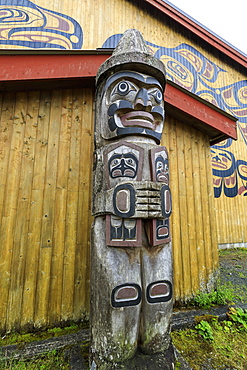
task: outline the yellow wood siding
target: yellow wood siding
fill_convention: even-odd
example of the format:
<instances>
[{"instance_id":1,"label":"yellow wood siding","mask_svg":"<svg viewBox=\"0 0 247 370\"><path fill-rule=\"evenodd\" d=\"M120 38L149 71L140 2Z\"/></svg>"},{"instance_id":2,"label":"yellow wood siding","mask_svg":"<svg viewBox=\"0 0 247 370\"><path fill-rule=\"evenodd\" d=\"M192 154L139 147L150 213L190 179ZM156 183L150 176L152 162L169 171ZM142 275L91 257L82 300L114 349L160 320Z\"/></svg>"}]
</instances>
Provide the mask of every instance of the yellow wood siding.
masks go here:
<instances>
[{"instance_id":1,"label":"yellow wood siding","mask_svg":"<svg viewBox=\"0 0 247 370\"><path fill-rule=\"evenodd\" d=\"M175 120L168 116L166 119L162 143L168 148L170 167L170 182L172 197L173 210L171 218L174 271L174 279L175 301L184 300L188 299L201 288L206 289L212 282L218 266L218 253L213 191L212 178L210 160L210 147L208 139L200 132Z\"/></svg>"},{"instance_id":2,"label":"yellow wood siding","mask_svg":"<svg viewBox=\"0 0 247 370\"><path fill-rule=\"evenodd\" d=\"M236 167L230 177L221 179L224 181L229 179L230 183L229 188L237 183L237 187L239 194L233 197L226 196L223 188L220 197L215 198L216 214L217 225L218 243L232 245L233 248L238 243L247 243L246 211L247 207L247 196L246 198L247 183L246 179L242 179L239 174L243 175L245 178L247 175L247 153L246 142L238 129L238 140L232 144L229 148L223 149L214 149L212 156L218 155L221 159L221 154L226 155L229 159L230 154L234 156L235 160L240 159L244 160L245 164L238 166L239 173ZM225 162L228 167L232 165L232 161ZM218 180L216 176L214 180Z\"/></svg>"},{"instance_id":3,"label":"yellow wood siding","mask_svg":"<svg viewBox=\"0 0 247 370\"><path fill-rule=\"evenodd\" d=\"M35 325L37 327L72 319L79 320L88 314L89 302L88 298L89 274L89 247L91 218L90 211L90 189L93 127L92 96L91 90L60 90L62 91L21 93L4 95L1 100L1 162L0 243L1 273L0 284L0 315L1 329L10 329Z\"/></svg>"},{"instance_id":4,"label":"yellow wood siding","mask_svg":"<svg viewBox=\"0 0 247 370\"><path fill-rule=\"evenodd\" d=\"M78 90L59 90L0 95L0 174L0 329L5 330L53 325L68 320L78 320L89 314L89 261L91 216L90 211L92 146L93 138L93 90ZM205 288L212 280L218 265L217 243L223 244L247 242L246 213L246 197L238 196L231 198L224 195L214 199L213 192L209 142L203 134L167 116L162 144L166 146L169 152L173 209L171 220L172 228L174 268L174 294L176 300L186 300L200 288ZM136 28L142 32L145 40L155 45L151 49L174 48L184 44L180 49L180 57L176 60L165 53L160 57L166 66L168 78L179 84L187 84L188 90L194 84L196 94L205 88L204 81L213 93L201 95L204 99L211 99L213 94L224 97L224 109L231 113L243 108L246 101L246 93L240 89L238 97L242 102L237 104L233 95L229 99L223 88L246 79L245 72L205 44L194 41L188 31L183 30L170 19L142 1L110 0L81 0L61 1L35 0L31 2L41 8L32 12L35 16L41 14L47 17L49 27L37 38L41 43L48 28L51 37L55 27L59 36L56 47L91 49L99 48L111 35L122 34L127 28ZM239 131L239 140L230 147L236 158L247 161L246 142ZM170 63L179 61L181 56L185 62L177 65L177 71L186 67L186 59L196 72L192 73L190 68L185 69L188 74L185 80L170 69ZM26 44L0 44L0 48L28 49ZM64 19L69 16L67 37L61 34ZM57 22L49 11L61 12L61 23ZM203 72L204 65L206 72L214 71L218 75L210 80ZM21 33L29 37L30 27L24 24ZM84 34L79 48L80 31L76 30L76 21ZM11 22L11 29L20 27L18 23ZM21 35L17 33L14 41L21 40ZM20 4L19 11L29 11ZM239 124L245 129L244 121Z\"/></svg>"},{"instance_id":5,"label":"yellow wood siding","mask_svg":"<svg viewBox=\"0 0 247 370\"><path fill-rule=\"evenodd\" d=\"M91 177L93 145L93 93L92 89L74 90L60 90L10 94L1 95L0 104L1 113L0 192L0 296L0 316L1 330L37 327L52 325L69 320L80 320L89 314L89 264L91 213ZM173 201L172 227L175 294L176 300L186 300L201 287L203 288L216 270L218 261L214 214L212 181L210 167L210 149L208 141L203 134L167 116L162 145L167 146L170 160L171 186Z\"/></svg>"}]
</instances>

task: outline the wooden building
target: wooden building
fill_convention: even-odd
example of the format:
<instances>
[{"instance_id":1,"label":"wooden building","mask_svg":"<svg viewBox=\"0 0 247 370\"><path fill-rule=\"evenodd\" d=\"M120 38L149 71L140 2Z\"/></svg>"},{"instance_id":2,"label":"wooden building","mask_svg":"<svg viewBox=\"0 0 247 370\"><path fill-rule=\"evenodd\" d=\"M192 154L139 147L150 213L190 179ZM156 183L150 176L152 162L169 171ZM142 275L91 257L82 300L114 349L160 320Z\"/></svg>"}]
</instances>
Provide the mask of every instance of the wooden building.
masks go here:
<instances>
[{"instance_id":1,"label":"wooden building","mask_svg":"<svg viewBox=\"0 0 247 370\"><path fill-rule=\"evenodd\" d=\"M168 79L165 95L167 113L162 145L167 147L170 160L171 186L173 201L172 227L175 295L175 301L187 301L200 289L209 289L213 286L218 266L218 244L246 246L247 239L245 194L247 196L247 105L246 56L185 15L165 0L73 0L69 1L27 0L5 0L0 3L0 142L0 295L0 331L56 325L72 320L79 321L89 316L89 267L91 210L91 177L93 146L94 92L95 76L100 65L111 53L125 29L135 28L141 31L153 54L165 63Z\"/></svg>"}]
</instances>

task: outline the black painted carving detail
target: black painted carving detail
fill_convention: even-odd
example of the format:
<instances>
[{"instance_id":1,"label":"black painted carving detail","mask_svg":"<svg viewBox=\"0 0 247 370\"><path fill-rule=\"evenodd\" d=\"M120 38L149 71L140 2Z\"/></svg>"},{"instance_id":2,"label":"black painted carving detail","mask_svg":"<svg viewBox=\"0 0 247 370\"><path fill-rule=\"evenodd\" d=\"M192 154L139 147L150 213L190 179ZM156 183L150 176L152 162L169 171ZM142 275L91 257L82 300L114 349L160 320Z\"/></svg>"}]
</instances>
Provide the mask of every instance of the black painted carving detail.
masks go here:
<instances>
[{"instance_id":1,"label":"black painted carving detail","mask_svg":"<svg viewBox=\"0 0 247 370\"><path fill-rule=\"evenodd\" d=\"M137 284L133 283L127 283L125 284L119 285L115 287L112 291L111 298L111 303L114 308L127 307L134 306L138 305L141 301L142 297L141 287Z\"/></svg>"},{"instance_id":2,"label":"black painted carving detail","mask_svg":"<svg viewBox=\"0 0 247 370\"><path fill-rule=\"evenodd\" d=\"M123 229L123 225L122 218L117 217L117 216L112 215L111 217L110 232L110 239L113 240L120 240L122 239Z\"/></svg>"},{"instance_id":3,"label":"black painted carving detail","mask_svg":"<svg viewBox=\"0 0 247 370\"><path fill-rule=\"evenodd\" d=\"M128 153L124 154L115 154L110 158L108 162L108 166L109 174L111 178L124 177L134 178L136 175L138 168L138 160L134 154L132 153Z\"/></svg>"},{"instance_id":4,"label":"black painted carving detail","mask_svg":"<svg viewBox=\"0 0 247 370\"><path fill-rule=\"evenodd\" d=\"M136 240L136 219L123 219L119 217L111 215L110 236L110 240L119 240L117 241L124 240L122 241L131 240Z\"/></svg>"},{"instance_id":5,"label":"black painted carving detail","mask_svg":"<svg viewBox=\"0 0 247 370\"><path fill-rule=\"evenodd\" d=\"M130 184L120 184L114 189L113 198L113 206L115 215L120 216L118 217L128 218L134 215L135 211L135 191L134 187ZM126 194L127 200L129 204L129 208L124 211L121 212L118 205L118 195L121 191L125 191L126 189L127 196Z\"/></svg>"},{"instance_id":6,"label":"black painted carving detail","mask_svg":"<svg viewBox=\"0 0 247 370\"><path fill-rule=\"evenodd\" d=\"M169 172L168 159L164 159L163 156L159 155L155 160L156 179L156 181L166 183L168 186L169 182Z\"/></svg>"},{"instance_id":7,"label":"black painted carving detail","mask_svg":"<svg viewBox=\"0 0 247 370\"><path fill-rule=\"evenodd\" d=\"M169 225L169 220L167 217L166 219L158 220L156 220L156 240L165 240L170 238Z\"/></svg>"},{"instance_id":8,"label":"black painted carving detail","mask_svg":"<svg viewBox=\"0 0 247 370\"><path fill-rule=\"evenodd\" d=\"M166 280L159 280L161 281L154 282L149 284L146 290L146 297L148 302L152 304L155 303L168 302L172 297L172 285L170 281Z\"/></svg>"},{"instance_id":9,"label":"black painted carving detail","mask_svg":"<svg viewBox=\"0 0 247 370\"><path fill-rule=\"evenodd\" d=\"M110 103L108 107L108 124L110 131L115 133L115 136L119 136L133 134L138 134L150 136L154 138L159 142L161 137L165 113L163 106L163 89L159 82L154 78L146 77L136 72L125 71L117 73L108 79L105 86L104 93L109 89L111 92L109 97Z\"/></svg>"},{"instance_id":10,"label":"black painted carving detail","mask_svg":"<svg viewBox=\"0 0 247 370\"><path fill-rule=\"evenodd\" d=\"M171 215L172 209L171 198L171 194L169 186L165 185L161 187L161 205L162 213L163 217L167 218Z\"/></svg>"}]
</instances>

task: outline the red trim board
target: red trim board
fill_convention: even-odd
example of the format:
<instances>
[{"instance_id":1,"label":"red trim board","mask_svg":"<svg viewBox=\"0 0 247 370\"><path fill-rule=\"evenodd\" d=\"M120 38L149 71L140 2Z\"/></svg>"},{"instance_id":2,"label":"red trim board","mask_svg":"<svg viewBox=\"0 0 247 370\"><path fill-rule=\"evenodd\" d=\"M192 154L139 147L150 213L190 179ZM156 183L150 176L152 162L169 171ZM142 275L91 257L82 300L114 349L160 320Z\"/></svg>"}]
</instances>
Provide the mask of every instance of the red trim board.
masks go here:
<instances>
[{"instance_id":1,"label":"red trim board","mask_svg":"<svg viewBox=\"0 0 247 370\"><path fill-rule=\"evenodd\" d=\"M39 89L60 88L94 86L96 74L100 66L109 56L109 54L95 51L90 52L70 53L52 53L48 54L34 53L10 54L0 55L0 91L4 92L12 90ZM213 143L229 138L237 139L236 122L235 118L202 99L173 83L168 81L165 92L166 111L171 115L207 134Z\"/></svg>"}]
</instances>

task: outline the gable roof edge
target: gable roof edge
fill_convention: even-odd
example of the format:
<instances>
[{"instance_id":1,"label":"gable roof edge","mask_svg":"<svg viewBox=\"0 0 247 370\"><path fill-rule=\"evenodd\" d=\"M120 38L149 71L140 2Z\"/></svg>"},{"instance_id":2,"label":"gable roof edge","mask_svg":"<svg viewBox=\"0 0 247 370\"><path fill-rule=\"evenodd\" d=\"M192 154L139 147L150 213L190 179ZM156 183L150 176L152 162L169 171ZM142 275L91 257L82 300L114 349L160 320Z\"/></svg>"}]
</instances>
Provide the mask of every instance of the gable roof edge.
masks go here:
<instances>
[{"instance_id":1,"label":"gable roof edge","mask_svg":"<svg viewBox=\"0 0 247 370\"><path fill-rule=\"evenodd\" d=\"M196 22L191 18L187 16L169 3L164 0L143 0L150 4L160 11L165 14L203 40L239 64L247 68L247 60L246 56L236 49L229 44L225 42L200 24Z\"/></svg>"}]
</instances>

